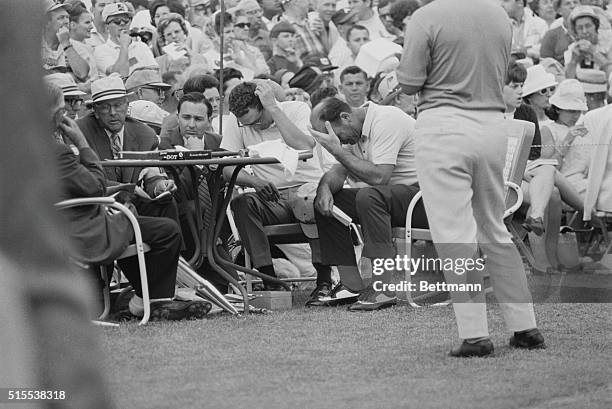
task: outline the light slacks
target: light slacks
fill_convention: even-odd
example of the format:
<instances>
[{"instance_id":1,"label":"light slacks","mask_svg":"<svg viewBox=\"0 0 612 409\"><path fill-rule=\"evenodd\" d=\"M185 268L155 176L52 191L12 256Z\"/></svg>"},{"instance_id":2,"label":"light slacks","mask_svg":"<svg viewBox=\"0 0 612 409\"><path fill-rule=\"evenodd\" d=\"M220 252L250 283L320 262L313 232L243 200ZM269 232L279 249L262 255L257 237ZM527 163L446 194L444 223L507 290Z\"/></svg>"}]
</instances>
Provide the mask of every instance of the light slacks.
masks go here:
<instances>
[{"instance_id":1,"label":"light slacks","mask_svg":"<svg viewBox=\"0 0 612 409\"><path fill-rule=\"evenodd\" d=\"M503 214L505 207L503 172L507 147L507 137L502 113L487 111L469 111L445 107L426 110L419 115L417 122L416 164L431 232L440 259L474 258L484 254L493 289L500 304L507 327L511 331L519 331L536 327L533 307L521 258L503 222ZM486 309L484 293L471 294L451 292L460 339L488 336ZM467 274L460 276L452 270L444 270L447 283L463 283L471 281Z\"/></svg>"}]
</instances>

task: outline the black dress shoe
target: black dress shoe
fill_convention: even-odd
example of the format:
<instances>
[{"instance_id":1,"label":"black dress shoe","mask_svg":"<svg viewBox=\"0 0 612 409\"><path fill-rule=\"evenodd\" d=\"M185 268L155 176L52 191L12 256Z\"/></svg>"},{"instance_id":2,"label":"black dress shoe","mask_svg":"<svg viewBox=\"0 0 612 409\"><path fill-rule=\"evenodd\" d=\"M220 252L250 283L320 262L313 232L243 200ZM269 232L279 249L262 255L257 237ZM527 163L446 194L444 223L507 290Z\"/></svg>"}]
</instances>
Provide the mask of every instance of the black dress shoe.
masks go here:
<instances>
[{"instance_id":1,"label":"black dress shoe","mask_svg":"<svg viewBox=\"0 0 612 409\"><path fill-rule=\"evenodd\" d=\"M310 295L310 297L305 305L308 306L327 306L326 302L330 297L331 289L331 285L327 283L322 283L316 287Z\"/></svg>"},{"instance_id":2,"label":"black dress shoe","mask_svg":"<svg viewBox=\"0 0 612 409\"><path fill-rule=\"evenodd\" d=\"M545 349L546 345L543 336L537 328L535 328L527 331L517 332L510 338L510 347L529 349Z\"/></svg>"},{"instance_id":3,"label":"black dress shoe","mask_svg":"<svg viewBox=\"0 0 612 409\"><path fill-rule=\"evenodd\" d=\"M484 357L493 355L494 351L494 346L490 339L487 338L474 343L470 343L464 340L460 346L451 350L449 353L450 356L455 357Z\"/></svg>"}]
</instances>

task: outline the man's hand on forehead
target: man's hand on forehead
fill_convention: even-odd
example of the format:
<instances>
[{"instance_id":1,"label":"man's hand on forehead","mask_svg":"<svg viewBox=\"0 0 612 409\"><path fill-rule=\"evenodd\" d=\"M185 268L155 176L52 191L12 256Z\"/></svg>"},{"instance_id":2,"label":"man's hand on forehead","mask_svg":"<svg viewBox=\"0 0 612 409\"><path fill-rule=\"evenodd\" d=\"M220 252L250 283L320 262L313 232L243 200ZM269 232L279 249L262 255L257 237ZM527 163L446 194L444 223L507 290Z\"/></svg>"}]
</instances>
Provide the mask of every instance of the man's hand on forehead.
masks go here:
<instances>
[{"instance_id":1,"label":"man's hand on forehead","mask_svg":"<svg viewBox=\"0 0 612 409\"><path fill-rule=\"evenodd\" d=\"M325 121L325 126L327 133L323 132L320 132L309 126L308 129L310 133L317 142L332 154L339 149L343 149L339 139L332 127L329 121Z\"/></svg>"}]
</instances>

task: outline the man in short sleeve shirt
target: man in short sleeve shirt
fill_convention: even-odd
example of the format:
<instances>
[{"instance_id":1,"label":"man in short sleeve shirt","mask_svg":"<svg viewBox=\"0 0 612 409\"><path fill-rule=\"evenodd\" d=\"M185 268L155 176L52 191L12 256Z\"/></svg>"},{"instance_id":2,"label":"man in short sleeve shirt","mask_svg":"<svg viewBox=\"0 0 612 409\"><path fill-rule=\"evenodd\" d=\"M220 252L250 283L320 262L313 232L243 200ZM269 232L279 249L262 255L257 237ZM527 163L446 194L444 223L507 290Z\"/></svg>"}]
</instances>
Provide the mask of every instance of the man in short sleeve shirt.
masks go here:
<instances>
[{"instance_id":1,"label":"man in short sleeve shirt","mask_svg":"<svg viewBox=\"0 0 612 409\"><path fill-rule=\"evenodd\" d=\"M394 291L383 288L382 284L392 284L393 269L385 271L365 291L358 271L350 231L334 217L333 205L346 213L356 223L361 224L364 237L362 256L372 259L394 259L396 254L392 239L392 227L404 226L409 204L418 191L416 168L414 153L414 126L415 120L396 107L382 106L370 103L362 107L352 108L345 102L337 98L326 98L314 108L311 118L313 136L334 156L339 163L324 175L319 184L315 204L315 214L320 241L322 265L340 265L342 283L352 292L361 291L359 299L348 308L352 311L372 311L394 306L397 301ZM414 214L413 221L416 227L425 227L427 222L421 203ZM313 297L310 301L311 305L325 305L323 296ZM352 188L343 188L346 180Z\"/></svg>"},{"instance_id":2,"label":"man in short sleeve shirt","mask_svg":"<svg viewBox=\"0 0 612 409\"><path fill-rule=\"evenodd\" d=\"M431 232L440 259L451 259L455 267L460 262L486 262L486 269L492 278L493 287L508 327L514 334L510 342L511 346L530 349L544 347L544 340L537 327L522 260L503 222L503 215L505 206L503 172L507 147L507 135L503 127L505 106L502 91L511 48L512 29L504 11L497 3L489 0L436 0L416 11L407 26L405 37L411 40L406 44L398 72L398 79L405 93L413 95L419 92L419 114L416 124L416 165ZM450 352L451 356L459 357L492 355L494 347L489 338L484 292L473 293L454 291L451 295L462 344ZM445 267L446 283L465 284L474 280L482 282L482 268L467 272Z\"/></svg>"},{"instance_id":3,"label":"man in short sleeve shirt","mask_svg":"<svg viewBox=\"0 0 612 409\"><path fill-rule=\"evenodd\" d=\"M265 225L292 223L298 222L292 208L292 203L295 199L297 190L306 183L316 184L323 174L317 155L306 161L298 161L297 168L293 176L286 175L284 168L281 164L252 165L253 176L242 170L236 181L237 185L255 189L255 193L245 193L232 200L231 205L242 242L251 259L253 265L260 272L272 277L277 277L273 267L269 241L263 229ZM315 141L308 133L310 110L307 104L297 101L276 102L273 86L266 82L246 82L238 85L232 90L229 99L229 109L232 114L227 122L220 147L230 151L236 151L267 141L278 140L289 147L299 150L312 150L315 146ZM331 268L314 264L317 274L317 282L331 283ZM281 289L278 284L267 280L263 282L268 290ZM233 170L232 166L224 169L226 179L230 177Z\"/></svg>"}]
</instances>

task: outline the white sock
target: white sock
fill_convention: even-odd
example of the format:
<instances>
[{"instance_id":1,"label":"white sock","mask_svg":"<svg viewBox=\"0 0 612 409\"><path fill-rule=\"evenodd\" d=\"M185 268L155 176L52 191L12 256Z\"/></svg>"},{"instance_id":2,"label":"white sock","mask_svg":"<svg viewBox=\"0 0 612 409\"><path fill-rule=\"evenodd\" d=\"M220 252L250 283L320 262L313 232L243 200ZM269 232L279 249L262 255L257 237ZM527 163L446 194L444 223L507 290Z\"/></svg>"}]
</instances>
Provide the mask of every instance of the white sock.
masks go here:
<instances>
[{"instance_id":1,"label":"white sock","mask_svg":"<svg viewBox=\"0 0 612 409\"><path fill-rule=\"evenodd\" d=\"M140 297L134 294L134 295L130 300L128 305L130 313L135 316L140 317L144 316L144 306L143 299Z\"/></svg>"}]
</instances>

